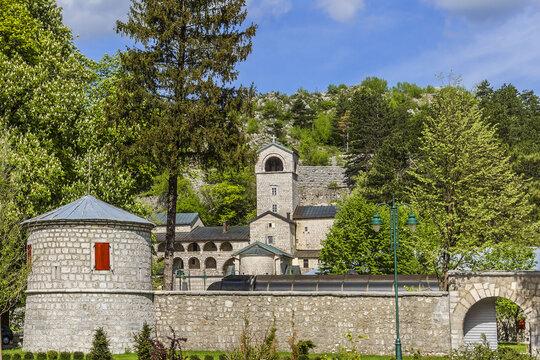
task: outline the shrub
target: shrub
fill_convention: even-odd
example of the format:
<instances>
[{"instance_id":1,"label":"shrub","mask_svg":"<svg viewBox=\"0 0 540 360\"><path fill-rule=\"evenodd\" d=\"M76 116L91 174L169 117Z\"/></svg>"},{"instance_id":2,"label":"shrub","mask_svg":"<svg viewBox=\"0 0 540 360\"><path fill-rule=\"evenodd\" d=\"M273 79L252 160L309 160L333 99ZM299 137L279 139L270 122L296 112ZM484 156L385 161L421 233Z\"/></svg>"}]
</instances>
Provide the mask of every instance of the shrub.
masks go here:
<instances>
[{"instance_id":1,"label":"shrub","mask_svg":"<svg viewBox=\"0 0 540 360\"><path fill-rule=\"evenodd\" d=\"M47 352L47 360L57 360L58 358L58 352L53 350L51 350Z\"/></svg>"},{"instance_id":2,"label":"shrub","mask_svg":"<svg viewBox=\"0 0 540 360\"><path fill-rule=\"evenodd\" d=\"M158 340L151 339L152 349L150 352L151 360L184 360L182 353L181 343L188 340L184 338L177 337L173 329L171 327L172 336L167 338L171 341L169 349L167 350L162 342Z\"/></svg>"},{"instance_id":3,"label":"shrub","mask_svg":"<svg viewBox=\"0 0 540 360\"><path fill-rule=\"evenodd\" d=\"M137 357L138 360L151 360L150 353L152 349L152 343L150 342L151 334L152 329L145 321L141 329L134 337L134 346Z\"/></svg>"},{"instance_id":4,"label":"shrub","mask_svg":"<svg viewBox=\"0 0 540 360\"><path fill-rule=\"evenodd\" d=\"M204 356L204 360L214 360L214 357L211 355L208 354Z\"/></svg>"},{"instance_id":5,"label":"shrub","mask_svg":"<svg viewBox=\"0 0 540 360\"><path fill-rule=\"evenodd\" d=\"M11 359L14 360L21 360L22 358L22 357L20 353L17 353L13 354Z\"/></svg>"},{"instance_id":6,"label":"shrub","mask_svg":"<svg viewBox=\"0 0 540 360\"><path fill-rule=\"evenodd\" d=\"M44 352L38 352L36 356L36 360L47 360L47 354Z\"/></svg>"},{"instance_id":7,"label":"shrub","mask_svg":"<svg viewBox=\"0 0 540 360\"><path fill-rule=\"evenodd\" d=\"M71 353L69 352L60 352L60 354L59 359L62 360L71 360Z\"/></svg>"},{"instance_id":8,"label":"shrub","mask_svg":"<svg viewBox=\"0 0 540 360\"><path fill-rule=\"evenodd\" d=\"M199 356L194 354L189 357L190 359L191 360L201 360Z\"/></svg>"},{"instance_id":9,"label":"shrub","mask_svg":"<svg viewBox=\"0 0 540 360\"><path fill-rule=\"evenodd\" d=\"M225 353L221 353L219 356L219 360L228 360L228 358L226 354Z\"/></svg>"},{"instance_id":10,"label":"shrub","mask_svg":"<svg viewBox=\"0 0 540 360\"><path fill-rule=\"evenodd\" d=\"M112 355L109 349L109 342L106 335L105 330L101 327L95 331L91 350L87 357L87 360L89 355L91 360L113 360Z\"/></svg>"},{"instance_id":11,"label":"shrub","mask_svg":"<svg viewBox=\"0 0 540 360\"><path fill-rule=\"evenodd\" d=\"M2 353L3 360L11 360L11 354L8 354Z\"/></svg>"},{"instance_id":12,"label":"shrub","mask_svg":"<svg viewBox=\"0 0 540 360\"><path fill-rule=\"evenodd\" d=\"M26 360L34 360L34 354L31 352L27 352L25 353L24 354L23 359Z\"/></svg>"},{"instance_id":13,"label":"shrub","mask_svg":"<svg viewBox=\"0 0 540 360\"><path fill-rule=\"evenodd\" d=\"M79 351L77 351L73 353L73 360L84 360L84 353Z\"/></svg>"}]
</instances>

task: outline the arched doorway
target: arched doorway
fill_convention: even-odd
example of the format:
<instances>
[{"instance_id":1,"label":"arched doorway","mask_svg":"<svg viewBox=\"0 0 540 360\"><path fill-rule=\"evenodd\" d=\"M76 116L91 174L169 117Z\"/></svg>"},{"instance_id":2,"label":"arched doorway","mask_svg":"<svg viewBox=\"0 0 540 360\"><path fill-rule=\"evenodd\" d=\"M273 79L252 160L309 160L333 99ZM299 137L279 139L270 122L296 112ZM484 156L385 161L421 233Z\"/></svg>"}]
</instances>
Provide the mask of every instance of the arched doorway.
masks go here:
<instances>
[{"instance_id":1,"label":"arched doorway","mask_svg":"<svg viewBox=\"0 0 540 360\"><path fill-rule=\"evenodd\" d=\"M230 258L232 259L228 259L224 264L222 269L223 273L223 275L228 275L228 273L231 273L231 271L233 275L235 271L234 266L235 268L235 263L234 258Z\"/></svg>"},{"instance_id":2,"label":"arched doorway","mask_svg":"<svg viewBox=\"0 0 540 360\"><path fill-rule=\"evenodd\" d=\"M190 243L188 246L188 252L199 252L200 250L200 248L198 244L196 243Z\"/></svg>"},{"instance_id":3,"label":"arched doorway","mask_svg":"<svg viewBox=\"0 0 540 360\"><path fill-rule=\"evenodd\" d=\"M183 252L185 251L183 245L179 243L175 243L174 246L175 253L176 252Z\"/></svg>"},{"instance_id":4,"label":"arched doorway","mask_svg":"<svg viewBox=\"0 0 540 360\"><path fill-rule=\"evenodd\" d=\"M232 251L233 249L232 244L228 242L225 242L221 245L220 250L221 251Z\"/></svg>"},{"instance_id":5,"label":"arched doorway","mask_svg":"<svg viewBox=\"0 0 540 360\"><path fill-rule=\"evenodd\" d=\"M483 299L474 304L469 310L466 315L463 324L464 344L478 343L482 342L484 336L492 349L496 349L498 344L497 337L497 327L495 305L495 298L492 297Z\"/></svg>"},{"instance_id":6,"label":"arched doorway","mask_svg":"<svg viewBox=\"0 0 540 360\"><path fill-rule=\"evenodd\" d=\"M183 260L180 258L175 258L173 261L173 270L175 273L177 269L183 269L184 267Z\"/></svg>"}]
</instances>

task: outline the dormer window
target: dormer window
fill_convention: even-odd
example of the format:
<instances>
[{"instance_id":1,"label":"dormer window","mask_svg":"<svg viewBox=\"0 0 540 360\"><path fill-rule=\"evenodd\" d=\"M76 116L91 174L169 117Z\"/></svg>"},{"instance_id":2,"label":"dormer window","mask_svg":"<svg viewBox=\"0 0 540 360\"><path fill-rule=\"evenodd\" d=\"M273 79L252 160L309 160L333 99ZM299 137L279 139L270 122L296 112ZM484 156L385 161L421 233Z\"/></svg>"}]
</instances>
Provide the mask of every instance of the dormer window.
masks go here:
<instances>
[{"instance_id":1,"label":"dormer window","mask_svg":"<svg viewBox=\"0 0 540 360\"><path fill-rule=\"evenodd\" d=\"M266 172L283 171L283 164L280 158L273 156L268 159L265 164L265 170Z\"/></svg>"}]
</instances>

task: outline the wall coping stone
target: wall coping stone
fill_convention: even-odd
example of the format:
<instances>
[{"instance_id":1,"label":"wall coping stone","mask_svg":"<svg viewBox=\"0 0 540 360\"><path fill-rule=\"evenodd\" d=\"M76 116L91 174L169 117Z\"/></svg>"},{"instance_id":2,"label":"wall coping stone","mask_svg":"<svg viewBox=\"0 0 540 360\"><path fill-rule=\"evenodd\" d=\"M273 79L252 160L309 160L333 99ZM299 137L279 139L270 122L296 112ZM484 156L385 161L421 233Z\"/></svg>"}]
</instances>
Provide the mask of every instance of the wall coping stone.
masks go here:
<instances>
[{"instance_id":1,"label":"wall coping stone","mask_svg":"<svg viewBox=\"0 0 540 360\"><path fill-rule=\"evenodd\" d=\"M448 272L449 276L493 276L503 277L505 276L510 277L518 275L524 275L529 276L533 275L540 276L540 271L534 270L505 271L501 270L477 271L452 270Z\"/></svg>"},{"instance_id":2,"label":"wall coping stone","mask_svg":"<svg viewBox=\"0 0 540 360\"><path fill-rule=\"evenodd\" d=\"M38 294L45 294L68 293L77 293L100 294L136 294L153 295L156 291L148 290L142 290L120 289L37 289L35 290L27 290L26 293L31 295Z\"/></svg>"},{"instance_id":3,"label":"wall coping stone","mask_svg":"<svg viewBox=\"0 0 540 360\"><path fill-rule=\"evenodd\" d=\"M317 296L350 297L395 297L395 292L344 292L322 291L318 292L302 291L154 291L154 296L173 296L177 295L196 296L222 296L226 295L233 296L310 296L308 297ZM405 292L400 292L398 296L401 297L445 297L449 295L449 292L443 291L410 291Z\"/></svg>"}]
</instances>

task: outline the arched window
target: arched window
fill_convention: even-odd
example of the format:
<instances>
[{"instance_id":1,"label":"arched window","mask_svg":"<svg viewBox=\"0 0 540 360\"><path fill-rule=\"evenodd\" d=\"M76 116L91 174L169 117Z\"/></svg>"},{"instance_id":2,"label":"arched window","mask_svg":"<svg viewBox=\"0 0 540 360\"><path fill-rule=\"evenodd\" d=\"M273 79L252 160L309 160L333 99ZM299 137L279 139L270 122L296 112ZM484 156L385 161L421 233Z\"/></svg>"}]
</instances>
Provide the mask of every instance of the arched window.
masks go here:
<instances>
[{"instance_id":1,"label":"arched window","mask_svg":"<svg viewBox=\"0 0 540 360\"><path fill-rule=\"evenodd\" d=\"M190 244L189 244L188 248L188 252L199 252L200 250L200 248L198 244L196 243L192 243Z\"/></svg>"},{"instance_id":2,"label":"arched window","mask_svg":"<svg viewBox=\"0 0 540 360\"><path fill-rule=\"evenodd\" d=\"M223 275L226 275L229 268L230 267L232 267L231 270L234 270L235 262L233 258L229 259L224 263L222 270L223 272Z\"/></svg>"},{"instance_id":3,"label":"arched window","mask_svg":"<svg viewBox=\"0 0 540 360\"><path fill-rule=\"evenodd\" d=\"M173 261L173 272L176 272L177 269L183 269L184 267L183 260L180 258L175 258Z\"/></svg>"},{"instance_id":4,"label":"arched window","mask_svg":"<svg viewBox=\"0 0 540 360\"><path fill-rule=\"evenodd\" d=\"M183 245L179 243L175 243L174 246L175 253L176 252L183 252L185 251Z\"/></svg>"},{"instance_id":5,"label":"arched window","mask_svg":"<svg viewBox=\"0 0 540 360\"><path fill-rule=\"evenodd\" d=\"M205 268L208 269L215 269L217 268L217 264L215 259L211 257L210 257L205 260Z\"/></svg>"},{"instance_id":6,"label":"arched window","mask_svg":"<svg viewBox=\"0 0 540 360\"><path fill-rule=\"evenodd\" d=\"M157 251L160 252L165 252L165 247L166 243L160 243L158 246Z\"/></svg>"},{"instance_id":7,"label":"arched window","mask_svg":"<svg viewBox=\"0 0 540 360\"><path fill-rule=\"evenodd\" d=\"M280 158L273 156L268 159L265 164L265 170L266 172L279 171L283 171L283 164Z\"/></svg>"},{"instance_id":8,"label":"arched window","mask_svg":"<svg viewBox=\"0 0 540 360\"><path fill-rule=\"evenodd\" d=\"M198 258L192 257L194 258L190 258L188 263L189 267L189 269L200 269L200 262Z\"/></svg>"},{"instance_id":9,"label":"arched window","mask_svg":"<svg viewBox=\"0 0 540 360\"><path fill-rule=\"evenodd\" d=\"M232 244L228 242L225 242L221 245L220 250L223 251L232 251L233 249Z\"/></svg>"},{"instance_id":10,"label":"arched window","mask_svg":"<svg viewBox=\"0 0 540 360\"><path fill-rule=\"evenodd\" d=\"M203 248L203 251L217 251L217 249L216 245L212 242L209 242L205 244Z\"/></svg>"}]
</instances>

